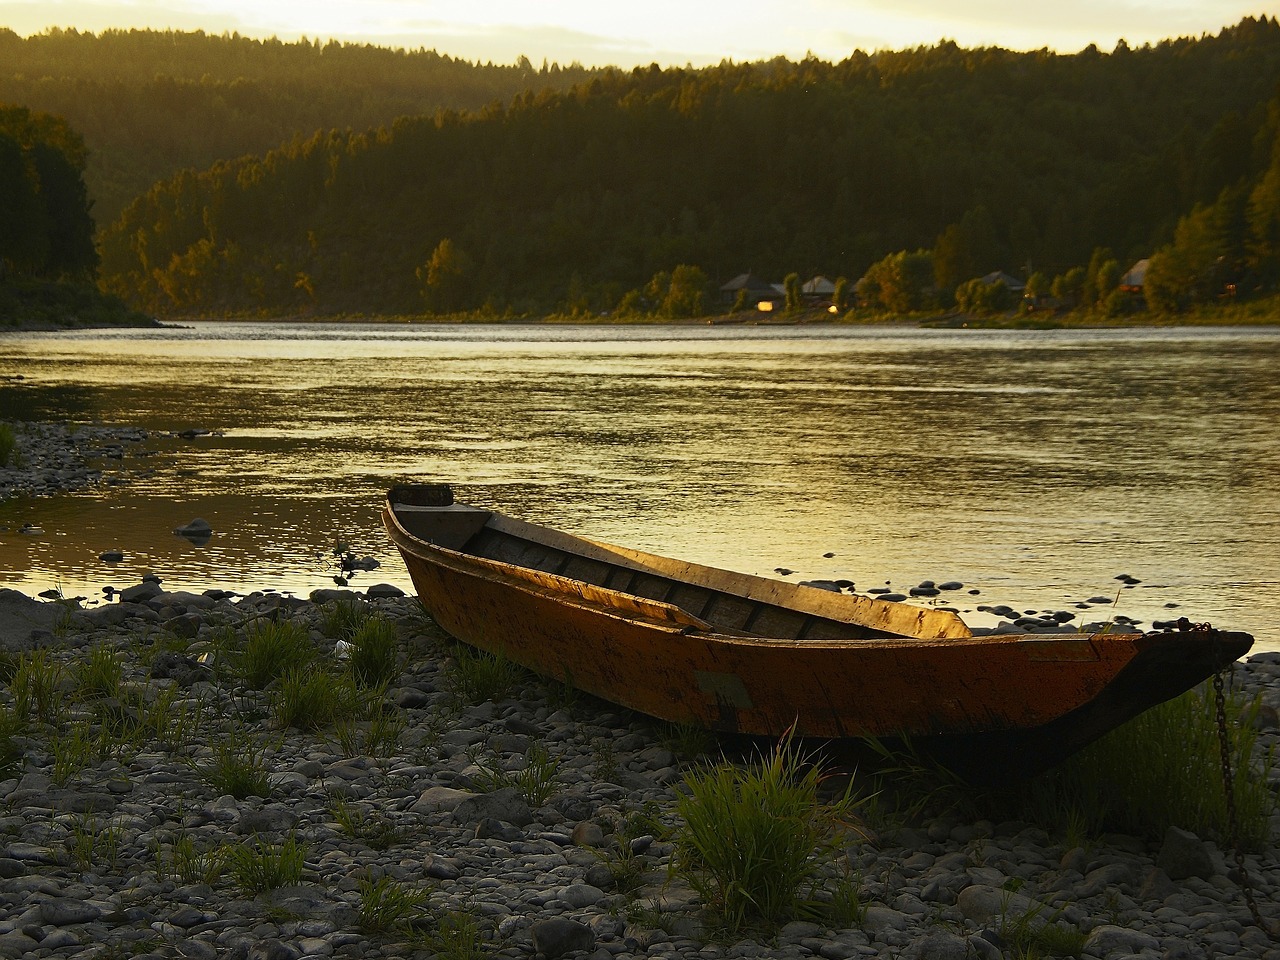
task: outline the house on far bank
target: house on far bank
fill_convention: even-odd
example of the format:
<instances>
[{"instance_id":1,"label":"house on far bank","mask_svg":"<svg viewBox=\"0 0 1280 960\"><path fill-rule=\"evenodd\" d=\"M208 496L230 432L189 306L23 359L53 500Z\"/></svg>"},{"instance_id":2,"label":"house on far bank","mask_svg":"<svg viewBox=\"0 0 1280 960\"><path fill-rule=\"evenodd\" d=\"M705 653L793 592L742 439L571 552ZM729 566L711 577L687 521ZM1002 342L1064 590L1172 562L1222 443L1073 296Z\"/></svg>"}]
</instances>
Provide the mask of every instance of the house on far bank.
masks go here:
<instances>
[{"instance_id":1,"label":"house on far bank","mask_svg":"<svg viewBox=\"0 0 1280 960\"><path fill-rule=\"evenodd\" d=\"M993 286L999 282L1003 282L1006 288L1016 296L1022 295L1026 288L1026 283L1002 271L995 271L980 278L982 283L988 286Z\"/></svg>"},{"instance_id":2,"label":"house on far bank","mask_svg":"<svg viewBox=\"0 0 1280 960\"><path fill-rule=\"evenodd\" d=\"M1138 261L1120 278L1118 287L1125 292L1139 294L1143 293L1144 286L1149 264L1149 258L1145 258Z\"/></svg>"},{"instance_id":3,"label":"house on far bank","mask_svg":"<svg viewBox=\"0 0 1280 960\"><path fill-rule=\"evenodd\" d=\"M815 301L828 300L835 294L835 284L824 276L818 275L803 284L801 288L802 295L806 300Z\"/></svg>"},{"instance_id":4,"label":"house on far bank","mask_svg":"<svg viewBox=\"0 0 1280 960\"><path fill-rule=\"evenodd\" d=\"M721 300L727 303L735 303L741 294L746 305L758 308L762 302L774 303L786 299L776 287L748 272L738 275L720 287Z\"/></svg>"}]
</instances>

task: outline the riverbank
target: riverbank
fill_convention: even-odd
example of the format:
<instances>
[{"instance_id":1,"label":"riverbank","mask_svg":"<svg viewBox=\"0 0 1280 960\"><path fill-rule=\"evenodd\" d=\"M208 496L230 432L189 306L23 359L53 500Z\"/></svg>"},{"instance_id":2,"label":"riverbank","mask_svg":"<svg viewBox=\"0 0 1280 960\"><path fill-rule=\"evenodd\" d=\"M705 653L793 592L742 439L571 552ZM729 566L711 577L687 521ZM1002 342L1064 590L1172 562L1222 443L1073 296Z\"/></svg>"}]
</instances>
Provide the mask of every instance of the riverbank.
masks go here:
<instances>
[{"instance_id":1,"label":"riverbank","mask_svg":"<svg viewBox=\"0 0 1280 960\"><path fill-rule=\"evenodd\" d=\"M1251 922L1232 857L1212 843L1183 835L1156 842L1129 836L1055 837L1033 823L939 816L877 816L841 862L858 905L843 921L799 920L764 938L717 943L696 893L672 868L676 797L696 755L688 737L574 691L518 673L489 696L467 681L466 651L444 638L412 598L383 585L362 592L318 591L306 600L277 594L167 593L158 578L127 587L97 610L0 591L0 639L6 664L35 656L43 666L23 674L30 720L22 729L6 723L8 766L0 780L0 957L338 957L467 956L456 945L467 938L497 957L820 957L999 958L1020 926L1048 921L1076 933L1084 957L1280 958L1276 945ZM376 709L313 725L295 711L285 724L280 680L257 689L243 669L244 642L256 627L293 625L306 640L320 668L340 669L348 655L338 611L354 608L393 624L397 660ZM1267 849L1244 857L1252 889L1266 919L1280 922L1280 853L1274 828ZM1235 668L1236 683L1276 707L1280 656L1267 653ZM11 672L3 704L12 719L17 681ZM1260 749L1277 742L1274 727L1261 736ZM239 768L250 786L228 777Z\"/></svg>"},{"instance_id":2,"label":"riverbank","mask_svg":"<svg viewBox=\"0 0 1280 960\"><path fill-rule=\"evenodd\" d=\"M273 316L174 316L161 320L127 309L120 301L92 290L59 295L50 303L47 298L27 298L25 306L17 307L0 296L0 333L129 326L161 326L207 320L230 322L414 324L502 325L511 324L654 326L714 325L775 326L824 324L989 329L1073 329L1193 326L1280 326L1280 295L1230 303L1197 305L1181 313L1165 313L1145 310L1114 315L1082 310L1009 311L991 314L968 314L955 311L924 311L907 315L857 307L839 315L820 305L789 312L748 310L683 318L671 318L648 314L503 314L474 312L414 315L374 315L352 314Z\"/></svg>"},{"instance_id":3,"label":"riverbank","mask_svg":"<svg viewBox=\"0 0 1280 960\"><path fill-rule=\"evenodd\" d=\"M102 293L93 284L27 280L9 280L0 283L0 332L27 332L95 328L130 327L152 327L161 325L156 319L132 309L116 296Z\"/></svg>"}]
</instances>

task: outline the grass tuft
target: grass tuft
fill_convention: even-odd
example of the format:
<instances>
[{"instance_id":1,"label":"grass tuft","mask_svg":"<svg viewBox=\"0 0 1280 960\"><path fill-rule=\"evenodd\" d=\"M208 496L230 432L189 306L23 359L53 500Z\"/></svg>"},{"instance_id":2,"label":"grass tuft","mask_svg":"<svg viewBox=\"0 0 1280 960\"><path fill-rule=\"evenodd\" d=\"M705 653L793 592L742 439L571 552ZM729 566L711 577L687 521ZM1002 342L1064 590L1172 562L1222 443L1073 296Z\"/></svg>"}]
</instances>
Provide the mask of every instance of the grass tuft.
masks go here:
<instances>
[{"instance_id":1,"label":"grass tuft","mask_svg":"<svg viewBox=\"0 0 1280 960\"><path fill-rule=\"evenodd\" d=\"M399 660L399 641L395 624L383 616L373 616L366 620L351 636L350 669L357 685L364 689L388 687L398 676L400 671Z\"/></svg>"},{"instance_id":2,"label":"grass tuft","mask_svg":"<svg viewBox=\"0 0 1280 960\"><path fill-rule=\"evenodd\" d=\"M448 670L448 683L455 694L470 703L477 704L488 701L504 699L517 689L524 678L524 672L519 666L500 654L495 654L465 645L457 645Z\"/></svg>"},{"instance_id":3,"label":"grass tuft","mask_svg":"<svg viewBox=\"0 0 1280 960\"><path fill-rule=\"evenodd\" d=\"M358 925L362 931L372 934L386 934L404 926L420 914L422 906L427 898L427 891L394 881L391 877L382 876L375 880L361 879L358 884L360 901Z\"/></svg>"},{"instance_id":4,"label":"grass tuft","mask_svg":"<svg viewBox=\"0 0 1280 960\"><path fill-rule=\"evenodd\" d=\"M346 720L360 715L364 708L364 701L351 676L333 674L326 671L295 668L282 676L272 698L272 715L280 727L292 727L303 730L319 729L340 720Z\"/></svg>"},{"instance_id":5,"label":"grass tuft","mask_svg":"<svg viewBox=\"0 0 1280 960\"><path fill-rule=\"evenodd\" d=\"M540 744L532 744L528 750L524 767L510 772L501 768L496 758L488 763L478 762L481 772L472 778L474 786L484 792L491 792L507 788L514 788L519 796L532 808L538 808L546 804L560 790L559 771L559 761L551 757L545 747Z\"/></svg>"},{"instance_id":6,"label":"grass tuft","mask_svg":"<svg viewBox=\"0 0 1280 960\"><path fill-rule=\"evenodd\" d=\"M21 654L10 685L15 712L19 720L24 722L34 716L46 723L57 723L65 708L64 698L60 689L66 674L63 664L54 658L45 647Z\"/></svg>"},{"instance_id":7,"label":"grass tuft","mask_svg":"<svg viewBox=\"0 0 1280 960\"><path fill-rule=\"evenodd\" d=\"M678 810L684 822L677 835L677 867L701 895L724 934L732 938L755 924L771 931L799 914L802 887L816 887L820 877L836 859L854 823L854 802L850 788L835 800L823 802L818 795L823 776L810 757L801 754L788 734L770 754L741 767L725 762L696 770L685 777L688 793L678 800Z\"/></svg>"},{"instance_id":8,"label":"grass tuft","mask_svg":"<svg viewBox=\"0 0 1280 960\"><path fill-rule=\"evenodd\" d=\"M282 845L264 845L257 841L242 844L231 847L228 853L228 865L235 884L244 895L250 897L272 890L295 885L301 882L305 853L302 846L292 834Z\"/></svg>"},{"instance_id":9,"label":"grass tuft","mask_svg":"<svg viewBox=\"0 0 1280 960\"><path fill-rule=\"evenodd\" d=\"M443 912L435 918L434 928L417 939L422 947L432 956L444 960L483 960L489 953L484 926L474 912L463 909Z\"/></svg>"},{"instance_id":10,"label":"grass tuft","mask_svg":"<svg viewBox=\"0 0 1280 960\"><path fill-rule=\"evenodd\" d=\"M219 795L230 795L238 799L254 796L268 798L271 794L268 765L265 746L243 730L236 728L219 738L213 749L213 759L200 770L203 777Z\"/></svg>"},{"instance_id":11,"label":"grass tuft","mask_svg":"<svg viewBox=\"0 0 1280 960\"><path fill-rule=\"evenodd\" d=\"M408 832L398 826L383 814L376 810L369 812L340 798L335 798L331 810L339 829L350 838L361 842L375 851L384 851L408 839Z\"/></svg>"},{"instance_id":12,"label":"grass tuft","mask_svg":"<svg viewBox=\"0 0 1280 960\"><path fill-rule=\"evenodd\" d=\"M372 612L366 603L358 598L337 600L323 605L321 613L321 630L327 636L336 640L350 641L373 616Z\"/></svg>"},{"instance_id":13,"label":"grass tuft","mask_svg":"<svg viewBox=\"0 0 1280 960\"><path fill-rule=\"evenodd\" d=\"M88 659L78 671L75 684L76 693L83 700L97 700L119 697L123 675L123 668L119 657L114 650L102 643L92 648Z\"/></svg>"},{"instance_id":14,"label":"grass tuft","mask_svg":"<svg viewBox=\"0 0 1280 960\"><path fill-rule=\"evenodd\" d=\"M1213 690L1203 686L1151 709L1113 731L1030 786L1033 800L1050 812L1047 817L1073 833L1116 831L1160 840L1171 825L1227 843L1231 838ZM1261 703L1233 692L1227 696L1226 713L1239 839L1245 849L1262 849L1271 837L1271 816L1277 810L1277 795L1267 785L1276 760L1272 749L1255 760L1256 719Z\"/></svg>"},{"instance_id":15,"label":"grass tuft","mask_svg":"<svg viewBox=\"0 0 1280 960\"><path fill-rule=\"evenodd\" d=\"M315 648L303 627L293 621L258 621L249 628L244 647L239 656L237 665L239 674L252 689L263 689L290 671L307 666L316 656Z\"/></svg>"}]
</instances>

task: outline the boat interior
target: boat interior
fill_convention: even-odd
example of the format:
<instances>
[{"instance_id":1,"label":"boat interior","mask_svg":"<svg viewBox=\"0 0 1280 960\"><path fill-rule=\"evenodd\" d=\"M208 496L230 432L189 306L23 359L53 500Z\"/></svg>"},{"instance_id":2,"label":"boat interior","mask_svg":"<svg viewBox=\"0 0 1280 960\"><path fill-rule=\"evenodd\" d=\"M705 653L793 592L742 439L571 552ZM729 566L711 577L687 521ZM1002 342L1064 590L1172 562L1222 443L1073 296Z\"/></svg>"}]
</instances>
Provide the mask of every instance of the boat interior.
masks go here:
<instances>
[{"instance_id":1,"label":"boat interior","mask_svg":"<svg viewBox=\"0 0 1280 960\"><path fill-rule=\"evenodd\" d=\"M880 602L672 560L572 536L482 509L451 503L437 504L407 503L392 497L391 503L401 526L415 537L467 555L573 580L610 591L674 606L719 633L794 640L826 640L880 638L903 635L858 623L857 603Z\"/></svg>"}]
</instances>

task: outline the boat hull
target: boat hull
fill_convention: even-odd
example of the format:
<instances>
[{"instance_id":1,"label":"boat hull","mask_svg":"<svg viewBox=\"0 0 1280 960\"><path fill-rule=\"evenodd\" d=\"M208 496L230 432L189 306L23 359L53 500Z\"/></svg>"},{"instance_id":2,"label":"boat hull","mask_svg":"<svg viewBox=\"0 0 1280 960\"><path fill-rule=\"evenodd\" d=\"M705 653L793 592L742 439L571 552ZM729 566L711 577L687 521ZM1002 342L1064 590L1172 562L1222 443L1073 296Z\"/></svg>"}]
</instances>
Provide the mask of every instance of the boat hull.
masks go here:
<instances>
[{"instance_id":1,"label":"boat hull","mask_svg":"<svg viewBox=\"0 0 1280 960\"><path fill-rule=\"evenodd\" d=\"M1139 634L914 637L889 635L812 640L775 638L719 631L685 611L581 585L566 578L476 556L422 539L406 530L390 501L383 517L424 606L443 629L459 639L606 700L672 723L696 725L727 733L776 738L791 729L803 737L908 739L973 779L1023 775L1047 767L1145 709L1185 691L1245 653L1253 641L1249 635L1208 630Z\"/></svg>"}]
</instances>

